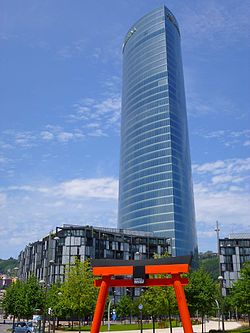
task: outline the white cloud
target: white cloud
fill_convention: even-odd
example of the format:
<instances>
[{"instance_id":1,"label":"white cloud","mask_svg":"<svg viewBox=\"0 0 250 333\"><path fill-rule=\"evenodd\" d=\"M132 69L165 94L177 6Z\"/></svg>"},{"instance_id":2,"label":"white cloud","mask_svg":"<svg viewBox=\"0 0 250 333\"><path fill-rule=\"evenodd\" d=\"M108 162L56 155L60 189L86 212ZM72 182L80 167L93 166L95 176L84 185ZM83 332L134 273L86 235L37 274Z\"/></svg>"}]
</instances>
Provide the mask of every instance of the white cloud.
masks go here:
<instances>
[{"instance_id":1,"label":"white cloud","mask_svg":"<svg viewBox=\"0 0 250 333\"><path fill-rule=\"evenodd\" d=\"M249 145L250 147L250 140L246 140L248 141L245 141L243 145L248 147Z\"/></svg>"},{"instance_id":2,"label":"white cloud","mask_svg":"<svg viewBox=\"0 0 250 333\"><path fill-rule=\"evenodd\" d=\"M53 140L54 138L54 134L48 131L43 131L40 133L41 135L42 140L49 141Z\"/></svg>"},{"instance_id":3,"label":"white cloud","mask_svg":"<svg viewBox=\"0 0 250 333\"><path fill-rule=\"evenodd\" d=\"M228 146L232 147L238 145L245 146L249 146L250 144L250 134L250 130L246 129L245 129L238 131L229 130L221 129L223 130L211 131L196 131L194 134L204 138L207 139L217 140L226 146Z\"/></svg>"},{"instance_id":4,"label":"white cloud","mask_svg":"<svg viewBox=\"0 0 250 333\"><path fill-rule=\"evenodd\" d=\"M242 38L249 38L250 30L250 23L248 19L250 12L249 3L246 1L237 2L237 6L233 6L234 2L230 4L227 2L222 3L215 0L211 0L209 1L197 2L195 6L186 5L182 6L178 16L178 20L182 28L181 31L183 38L186 47L195 47L195 45L203 43L209 44L214 47L220 47L222 39L224 43L227 41L236 42ZM191 38L192 43L189 42Z\"/></svg>"},{"instance_id":5,"label":"white cloud","mask_svg":"<svg viewBox=\"0 0 250 333\"><path fill-rule=\"evenodd\" d=\"M105 97L101 100L95 100L90 98L86 98L82 100L74 105L75 112L70 115L70 121L79 121L84 131L87 136L105 136L109 135L111 131L119 133L120 123L121 101L120 95L112 93Z\"/></svg>"},{"instance_id":6,"label":"white cloud","mask_svg":"<svg viewBox=\"0 0 250 333\"><path fill-rule=\"evenodd\" d=\"M76 179L69 181L63 183L57 186L57 194L64 197L71 198L81 197L82 198L86 197L90 198L113 199L117 199L118 191L118 183L116 179L112 178L96 178L92 179Z\"/></svg>"},{"instance_id":7,"label":"white cloud","mask_svg":"<svg viewBox=\"0 0 250 333\"><path fill-rule=\"evenodd\" d=\"M209 249L204 247L204 243L207 247L210 244L206 238L210 236L212 238L215 223L216 219L220 221L222 233L222 237L228 236L228 234L237 230L244 232L249 231L250 201L249 171L250 169L250 158L244 159L237 159L219 160L211 163L197 164L193 165L194 186L194 190L196 213L197 226L200 244L200 248L203 250ZM215 232L214 234L214 251L216 247Z\"/></svg>"},{"instance_id":8,"label":"white cloud","mask_svg":"<svg viewBox=\"0 0 250 333\"><path fill-rule=\"evenodd\" d=\"M110 177L105 178L74 179L55 184L31 184L15 185L4 188L1 188L0 199L1 219L6 222L0 225L0 240L1 246L0 253L0 257L4 257L12 255L16 256L19 251L29 242L37 240L56 227L66 223L86 225L105 226L116 227L117 219L117 203L118 183L117 179Z\"/></svg>"},{"instance_id":9,"label":"white cloud","mask_svg":"<svg viewBox=\"0 0 250 333\"><path fill-rule=\"evenodd\" d=\"M0 208L4 207L6 203L7 197L7 195L3 193L0 192Z\"/></svg>"}]
</instances>

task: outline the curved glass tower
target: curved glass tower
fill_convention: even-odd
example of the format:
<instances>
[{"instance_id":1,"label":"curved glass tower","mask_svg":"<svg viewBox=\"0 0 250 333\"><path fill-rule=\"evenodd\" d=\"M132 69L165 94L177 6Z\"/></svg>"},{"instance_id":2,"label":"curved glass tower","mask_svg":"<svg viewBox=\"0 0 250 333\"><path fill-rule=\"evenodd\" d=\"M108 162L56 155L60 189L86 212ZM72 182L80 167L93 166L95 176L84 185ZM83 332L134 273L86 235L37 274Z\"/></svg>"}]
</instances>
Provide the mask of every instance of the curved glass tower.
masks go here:
<instances>
[{"instance_id":1,"label":"curved glass tower","mask_svg":"<svg viewBox=\"0 0 250 333\"><path fill-rule=\"evenodd\" d=\"M121 135L121 145L118 228L153 232L157 235L171 238L173 255L184 255L195 251L197 247L190 158L184 85L180 43L180 34L177 22L173 14L164 6L144 16L131 27L125 38L123 48L123 83L122 106Z\"/></svg>"}]
</instances>

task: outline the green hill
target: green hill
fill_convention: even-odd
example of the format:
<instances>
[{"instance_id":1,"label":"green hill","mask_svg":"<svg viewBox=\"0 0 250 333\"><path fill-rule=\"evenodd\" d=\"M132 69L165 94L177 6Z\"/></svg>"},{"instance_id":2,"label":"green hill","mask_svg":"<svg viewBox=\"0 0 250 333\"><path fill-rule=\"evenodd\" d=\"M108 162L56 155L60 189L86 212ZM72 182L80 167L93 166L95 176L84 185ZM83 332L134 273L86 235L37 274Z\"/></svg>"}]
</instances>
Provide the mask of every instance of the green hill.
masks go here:
<instances>
[{"instance_id":1,"label":"green hill","mask_svg":"<svg viewBox=\"0 0 250 333\"><path fill-rule=\"evenodd\" d=\"M206 271L211 274L212 278L216 281L217 281L219 274L219 259L217 255L210 251L208 251L204 253L199 253L199 267L204 267L205 271Z\"/></svg>"},{"instance_id":2,"label":"green hill","mask_svg":"<svg viewBox=\"0 0 250 333\"><path fill-rule=\"evenodd\" d=\"M15 275L14 270L18 263L17 259L11 257L8 259L0 259L0 273L10 275Z\"/></svg>"}]
</instances>

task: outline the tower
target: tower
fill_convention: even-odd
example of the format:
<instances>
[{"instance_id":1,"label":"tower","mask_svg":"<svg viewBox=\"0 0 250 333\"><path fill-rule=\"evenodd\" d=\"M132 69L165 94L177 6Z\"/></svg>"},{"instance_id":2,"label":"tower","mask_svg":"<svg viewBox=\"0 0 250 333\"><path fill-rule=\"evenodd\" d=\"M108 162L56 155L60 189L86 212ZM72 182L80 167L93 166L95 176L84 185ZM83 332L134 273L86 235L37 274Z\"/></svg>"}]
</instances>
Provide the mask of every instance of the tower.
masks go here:
<instances>
[{"instance_id":1,"label":"tower","mask_svg":"<svg viewBox=\"0 0 250 333\"><path fill-rule=\"evenodd\" d=\"M197 246L189 145L183 74L180 41L180 33L177 21L173 15L166 7L162 6L144 16L130 28L125 38L123 46L123 83L121 129L121 144L118 228L153 232L157 235L172 238L173 255L184 255L195 251Z\"/></svg>"}]
</instances>

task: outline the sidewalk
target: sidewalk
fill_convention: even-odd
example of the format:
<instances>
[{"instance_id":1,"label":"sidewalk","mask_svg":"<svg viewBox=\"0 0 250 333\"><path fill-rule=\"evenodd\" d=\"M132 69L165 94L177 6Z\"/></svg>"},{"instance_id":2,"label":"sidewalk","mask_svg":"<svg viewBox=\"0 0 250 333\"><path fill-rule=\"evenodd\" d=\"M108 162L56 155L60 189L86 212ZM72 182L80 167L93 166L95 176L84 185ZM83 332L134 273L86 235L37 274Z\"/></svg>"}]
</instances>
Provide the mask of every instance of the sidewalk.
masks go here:
<instances>
[{"instance_id":1,"label":"sidewalk","mask_svg":"<svg viewBox=\"0 0 250 333\"><path fill-rule=\"evenodd\" d=\"M210 321L205 323L204 326L204 332L209 332L210 329L218 329L218 321ZM241 326L241 324L237 322L229 322L225 321L225 330L234 329L235 329ZM112 331L112 333L140 333L140 330L130 330L128 331ZM202 326L200 325L193 325L193 331L198 333L203 331L202 330ZM165 329L155 329L156 333L169 333L171 329L167 328L163 328ZM183 328L181 327L175 327L177 328L173 328L173 333L183 333ZM152 329L144 329L145 333L153 332L152 331ZM66 333L66 331L56 331L56 333ZM87 331L83 331L81 332L88 333ZM72 333L72 331L68 331L68 333Z\"/></svg>"}]
</instances>

